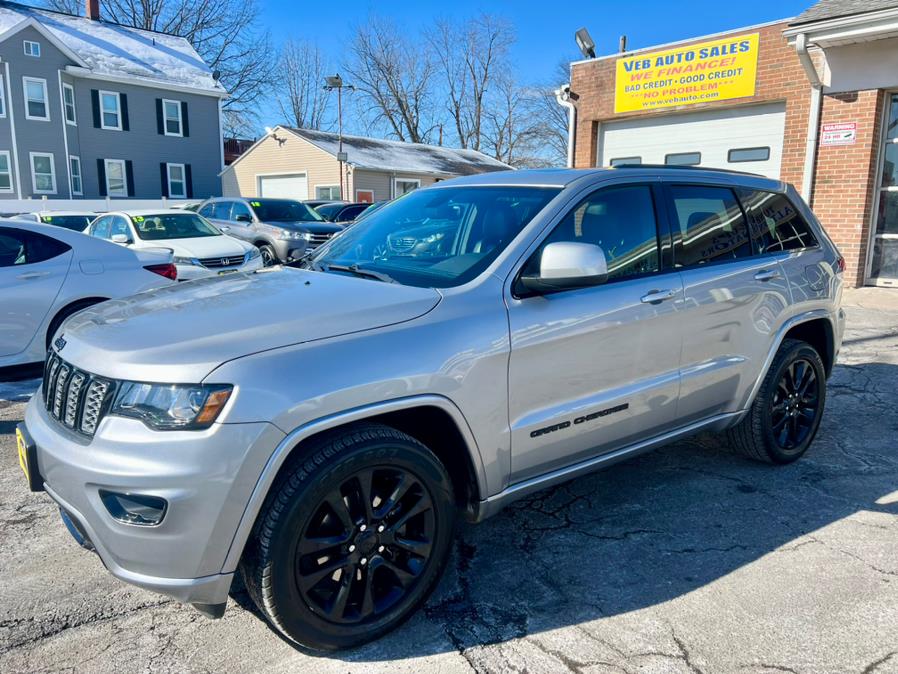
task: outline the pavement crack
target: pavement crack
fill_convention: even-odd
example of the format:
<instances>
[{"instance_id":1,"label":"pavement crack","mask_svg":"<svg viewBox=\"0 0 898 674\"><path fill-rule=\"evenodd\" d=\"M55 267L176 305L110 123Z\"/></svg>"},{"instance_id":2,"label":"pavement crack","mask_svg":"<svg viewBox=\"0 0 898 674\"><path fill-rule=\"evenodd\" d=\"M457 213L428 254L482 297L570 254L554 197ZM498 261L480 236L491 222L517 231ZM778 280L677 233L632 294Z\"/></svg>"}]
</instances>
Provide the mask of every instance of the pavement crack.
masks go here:
<instances>
[{"instance_id":1,"label":"pavement crack","mask_svg":"<svg viewBox=\"0 0 898 674\"><path fill-rule=\"evenodd\" d=\"M880 666L886 663L898 654L898 651L893 651L888 653L884 656L866 666L862 671L862 674L872 674L878 670Z\"/></svg>"}]
</instances>

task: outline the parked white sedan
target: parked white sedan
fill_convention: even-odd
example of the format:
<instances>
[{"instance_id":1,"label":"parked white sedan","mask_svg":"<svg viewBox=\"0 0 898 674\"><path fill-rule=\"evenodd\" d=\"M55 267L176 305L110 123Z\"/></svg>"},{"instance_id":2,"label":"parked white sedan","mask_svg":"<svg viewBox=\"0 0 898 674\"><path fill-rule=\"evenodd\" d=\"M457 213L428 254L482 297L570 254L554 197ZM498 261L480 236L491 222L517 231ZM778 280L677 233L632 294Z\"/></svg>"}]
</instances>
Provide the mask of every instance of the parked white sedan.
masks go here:
<instances>
[{"instance_id":1,"label":"parked white sedan","mask_svg":"<svg viewBox=\"0 0 898 674\"><path fill-rule=\"evenodd\" d=\"M80 310L108 299L117 298L172 284L176 277L176 270L170 255L141 251L131 251L60 227L11 219L0 220L0 350L0 368L38 362L44 359L48 345L57 329L65 319Z\"/></svg>"},{"instance_id":2,"label":"parked white sedan","mask_svg":"<svg viewBox=\"0 0 898 674\"><path fill-rule=\"evenodd\" d=\"M187 211L171 209L162 211L138 210L107 213L94 220L84 233L137 249L155 249L164 248L172 251L180 280L188 280L240 271L254 271L263 267L261 255L257 247L227 235L199 215Z\"/></svg>"}]
</instances>

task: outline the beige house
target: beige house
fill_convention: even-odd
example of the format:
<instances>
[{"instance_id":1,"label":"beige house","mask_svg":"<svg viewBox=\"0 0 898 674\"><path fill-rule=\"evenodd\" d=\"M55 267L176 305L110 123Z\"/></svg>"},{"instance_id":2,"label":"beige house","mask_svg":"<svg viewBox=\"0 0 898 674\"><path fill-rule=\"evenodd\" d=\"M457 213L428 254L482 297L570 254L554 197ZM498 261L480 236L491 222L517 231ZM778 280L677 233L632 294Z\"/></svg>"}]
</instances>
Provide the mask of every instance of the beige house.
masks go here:
<instances>
[{"instance_id":1,"label":"beige house","mask_svg":"<svg viewBox=\"0 0 898 674\"><path fill-rule=\"evenodd\" d=\"M342 178L342 199L369 202L390 199L422 186L444 179L465 175L510 169L511 167L478 151L343 135L343 151L346 155L341 177L341 164L338 160L338 134L281 126L277 126L257 142L221 173L223 196L276 197L299 199L340 199Z\"/></svg>"}]
</instances>

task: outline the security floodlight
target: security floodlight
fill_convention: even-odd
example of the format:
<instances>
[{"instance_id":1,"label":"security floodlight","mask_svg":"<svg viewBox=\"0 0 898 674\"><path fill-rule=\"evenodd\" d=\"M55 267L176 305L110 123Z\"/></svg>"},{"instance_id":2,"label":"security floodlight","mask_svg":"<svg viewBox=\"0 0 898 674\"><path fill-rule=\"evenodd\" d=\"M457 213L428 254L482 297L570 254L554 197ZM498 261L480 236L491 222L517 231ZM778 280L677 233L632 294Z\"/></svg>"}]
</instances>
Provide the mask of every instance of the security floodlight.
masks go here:
<instances>
[{"instance_id":1,"label":"security floodlight","mask_svg":"<svg viewBox=\"0 0 898 674\"><path fill-rule=\"evenodd\" d=\"M578 47L585 58L590 59L596 57L595 44L587 29L585 27L576 31L575 38Z\"/></svg>"},{"instance_id":2,"label":"security floodlight","mask_svg":"<svg viewBox=\"0 0 898 674\"><path fill-rule=\"evenodd\" d=\"M339 88L343 86L343 81L340 75L337 74L333 76L327 76L325 79L327 88Z\"/></svg>"}]
</instances>

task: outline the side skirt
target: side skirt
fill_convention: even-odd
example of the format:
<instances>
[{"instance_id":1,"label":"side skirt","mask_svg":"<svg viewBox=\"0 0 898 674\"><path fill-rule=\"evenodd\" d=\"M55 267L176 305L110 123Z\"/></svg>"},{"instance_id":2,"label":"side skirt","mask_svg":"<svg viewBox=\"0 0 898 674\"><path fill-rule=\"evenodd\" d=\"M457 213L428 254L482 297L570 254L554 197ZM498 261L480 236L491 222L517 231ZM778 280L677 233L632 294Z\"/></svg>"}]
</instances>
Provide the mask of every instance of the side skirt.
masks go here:
<instances>
[{"instance_id":1,"label":"side skirt","mask_svg":"<svg viewBox=\"0 0 898 674\"><path fill-rule=\"evenodd\" d=\"M715 431L722 430L738 422L745 412L739 412L720 414L666 433L553 471L509 486L501 492L475 504L470 521L478 522L494 515L509 504L527 495L596 471L705 430Z\"/></svg>"}]
</instances>

